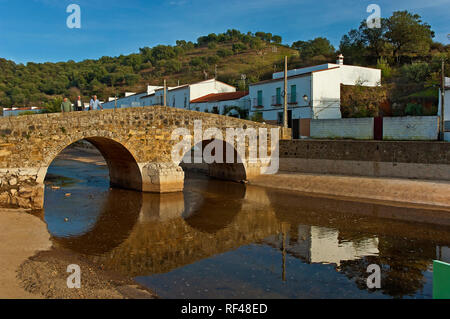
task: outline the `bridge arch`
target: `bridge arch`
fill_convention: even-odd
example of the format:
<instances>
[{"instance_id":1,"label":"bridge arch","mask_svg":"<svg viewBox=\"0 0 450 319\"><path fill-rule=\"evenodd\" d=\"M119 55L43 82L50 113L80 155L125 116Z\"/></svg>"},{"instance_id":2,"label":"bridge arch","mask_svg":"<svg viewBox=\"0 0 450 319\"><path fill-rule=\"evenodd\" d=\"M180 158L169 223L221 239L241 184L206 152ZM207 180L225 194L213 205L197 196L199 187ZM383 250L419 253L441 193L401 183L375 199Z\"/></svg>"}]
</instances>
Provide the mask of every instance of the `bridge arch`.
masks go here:
<instances>
[{"instance_id":1,"label":"bridge arch","mask_svg":"<svg viewBox=\"0 0 450 319\"><path fill-rule=\"evenodd\" d=\"M245 156L239 153L235 147L225 141L221 140L208 139L196 144L193 148L185 153L182 160L177 164L186 170L197 170L206 173L211 177L218 179L240 182L247 180L247 168L244 161ZM206 163L203 157L203 152L207 146L212 147L211 143L215 142L216 141L221 143L223 148L222 153L223 157L221 162ZM227 154L231 149L233 153L233 163L226 163ZM201 148L202 154L202 158L196 158L195 149ZM215 156L215 149L213 149L210 155Z\"/></svg>"},{"instance_id":2,"label":"bridge arch","mask_svg":"<svg viewBox=\"0 0 450 319\"><path fill-rule=\"evenodd\" d=\"M44 179L48 168L60 153L78 141L86 141L93 145L102 155L108 165L111 187L142 191L142 177L140 168L133 154L120 142L112 138L108 138L100 136L94 136L92 137L85 137L74 141L69 144L58 145L55 152L47 161L45 172L42 176Z\"/></svg>"}]
</instances>

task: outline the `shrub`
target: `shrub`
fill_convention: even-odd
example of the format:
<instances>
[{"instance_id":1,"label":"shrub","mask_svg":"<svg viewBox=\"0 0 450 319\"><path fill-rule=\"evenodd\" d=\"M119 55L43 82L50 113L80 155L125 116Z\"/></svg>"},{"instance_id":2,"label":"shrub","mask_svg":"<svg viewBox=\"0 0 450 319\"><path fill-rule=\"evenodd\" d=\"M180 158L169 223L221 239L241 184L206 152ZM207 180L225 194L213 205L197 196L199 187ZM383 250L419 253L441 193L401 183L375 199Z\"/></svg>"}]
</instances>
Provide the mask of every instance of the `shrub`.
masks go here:
<instances>
[{"instance_id":1,"label":"shrub","mask_svg":"<svg viewBox=\"0 0 450 319\"><path fill-rule=\"evenodd\" d=\"M231 50L227 49L220 49L217 51L217 55L222 58L224 58L233 54L233 52Z\"/></svg>"},{"instance_id":2,"label":"shrub","mask_svg":"<svg viewBox=\"0 0 450 319\"><path fill-rule=\"evenodd\" d=\"M232 49L235 54L239 53L247 49L247 47L244 43L240 42L233 44Z\"/></svg>"},{"instance_id":3,"label":"shrub","mask_svg":"<svg viewBox=\"0 0 450 319\"><path fill-rule=\"evenodd\" d=\"M412 63L414 64L404 65L401 69L402 76L406 79L406 80L418 83L422 83L427 81L426 80L430 77L431 73L430 67L428 63Z\"/></svg>"},{"instance_id":4,"label":"shrub","mask_svg":"<svg viewBox=\"0 0 450 319\"><path fill-rule=\"evenodd\" d=\"M385 58L381 57L377 62L377 68L381 70L382 76L383 79L387 80L391 78L393 74L393 71L391 67Z\"/></svg>"},{"instance_id":5,"label":"shrub","mask_svg":"<svg viewBox=\"0 0 450 319\"><path fill-rule=\"evenodd\" d=\"M415 116L419 116L423 115L423 107L421 104L409 103L408 103L405 109L405 112L403 112L407 115Z\"/></svg>"}]
</instances>

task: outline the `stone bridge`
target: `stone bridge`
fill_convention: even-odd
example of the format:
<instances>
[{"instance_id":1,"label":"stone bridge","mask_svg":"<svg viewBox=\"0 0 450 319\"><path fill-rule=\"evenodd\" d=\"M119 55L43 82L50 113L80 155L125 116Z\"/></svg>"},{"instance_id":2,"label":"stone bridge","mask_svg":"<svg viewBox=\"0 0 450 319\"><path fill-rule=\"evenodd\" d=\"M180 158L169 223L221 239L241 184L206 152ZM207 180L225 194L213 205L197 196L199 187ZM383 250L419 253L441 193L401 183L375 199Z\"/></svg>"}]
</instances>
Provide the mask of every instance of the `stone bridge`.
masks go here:
<instances>
[{"instance_id":1,"label":"stone bridge","mask_svg":"<svg viewBox=\"0 0 450 319\"><path fill-rule=\"evenodd\" d=\"M174 129L185 128L194 136L194 121L201 120L203 131L216 127L225 137L227 128L243 129L252 128L256 130L258 143L264 138L270 147L270 129L278 127L219 115L165 107L155 106L153 107L67 113L30 115L26 116L10 117L0 119L0 204L38 209L43 207L44 189L44 181L48 168L57 155L68 146L80 140L87 140L100 150L108 165L111 186L145 192L161 193L182 191L184 184L184 173L178 162L172 159L172 150L179 141L171 139ZM245 136L245 154L237 147L237 143L231 148L234 152L233 157L242 159L233 163L212 163L209 170L211 176L237 181L246 180L261 173L264 166L261 161L250 162L247 157L254 148ZM203 147L215 139L200 140ZM263 136L258 130L265 127L269 133Z\"/></svg>"}]
</instances>

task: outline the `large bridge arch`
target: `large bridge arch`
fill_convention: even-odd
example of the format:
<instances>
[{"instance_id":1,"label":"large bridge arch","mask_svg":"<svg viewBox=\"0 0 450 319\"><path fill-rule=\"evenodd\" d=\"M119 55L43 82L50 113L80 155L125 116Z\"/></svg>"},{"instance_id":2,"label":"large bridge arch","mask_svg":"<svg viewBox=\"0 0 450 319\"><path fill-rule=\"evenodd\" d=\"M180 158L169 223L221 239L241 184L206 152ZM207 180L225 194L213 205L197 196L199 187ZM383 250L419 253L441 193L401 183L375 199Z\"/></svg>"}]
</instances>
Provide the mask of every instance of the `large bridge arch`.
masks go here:
<instances>
[{"instance_id":1,"label":"large bridge arch","mask_svg":"<svg viewBox=\"0 0 450 319\"><path fill-rule=\"evenodd\" d=\"M110 182L111 187L142 191L142 179L141 170L133 154L119 141L113 138L100 136L91 136L89 137L83 137L79 139L71 139L69 146L64 142L54 148L55 151L44 162L45 166L41 167L41 172L40 179L45 178L46 173L48 168L58 155L73 144L80 141L86 141L93 145L102 155L106 162L109 170Z\"/></svg>"}]
</instances>

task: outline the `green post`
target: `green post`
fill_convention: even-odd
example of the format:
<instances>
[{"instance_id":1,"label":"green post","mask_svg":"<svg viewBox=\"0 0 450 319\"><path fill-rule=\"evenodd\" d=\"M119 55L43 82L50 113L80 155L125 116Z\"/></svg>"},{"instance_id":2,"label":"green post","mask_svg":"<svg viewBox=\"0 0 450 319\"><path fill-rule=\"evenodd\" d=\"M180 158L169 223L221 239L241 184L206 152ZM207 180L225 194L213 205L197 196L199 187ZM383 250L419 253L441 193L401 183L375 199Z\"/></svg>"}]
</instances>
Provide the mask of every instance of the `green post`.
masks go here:
<instances>
[{"instance_id":1,"label":"green post","mask_svg":"<svg viewBox=\"0 0 450 319\"><path fill-rule=\"evenodd\" d=\"M433 299L450 299L450 264L435 260L433 262Z\"/></svg>"}]
</instances>

